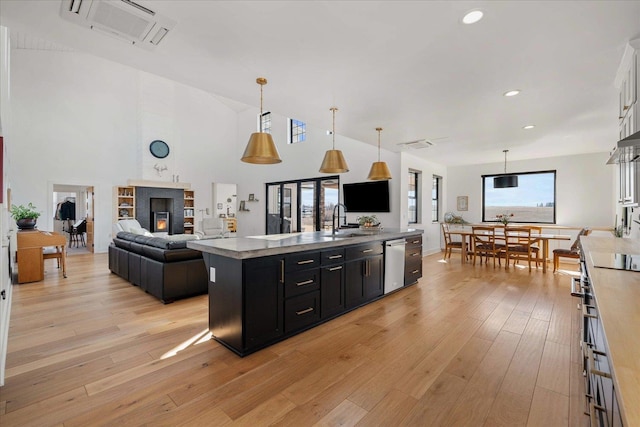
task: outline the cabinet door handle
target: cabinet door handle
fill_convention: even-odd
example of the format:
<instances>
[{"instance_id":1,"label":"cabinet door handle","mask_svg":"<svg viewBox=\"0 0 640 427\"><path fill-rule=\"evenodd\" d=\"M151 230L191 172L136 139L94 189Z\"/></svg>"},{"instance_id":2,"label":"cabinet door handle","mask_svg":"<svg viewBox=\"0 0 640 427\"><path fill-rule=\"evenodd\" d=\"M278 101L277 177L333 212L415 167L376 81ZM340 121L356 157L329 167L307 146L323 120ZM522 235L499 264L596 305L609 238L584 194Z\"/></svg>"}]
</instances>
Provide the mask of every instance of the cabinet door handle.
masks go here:
<instances>
[{"instance_id":1,"label":"cabinet door handle","mask_svg":"<svg viewBox=\"0 0 640 427\"><path fill-rule=\"evenodd\" d=\"M298 265L302 265L311 263L315 262L314 261L312 258L311 260L307 260L299 261L297 263Z\"/></svg>"},{"instance_id":2,"label":"cabinet door handle","mask_svg":"<svg viewBox=\"0 0 640 427\"><path fill-rule=\"evenodd\" d=\"M362 250L361 253L368 253L373 251L373 249L365 249L367 250Z\"/></svg>"},{"instance_id":3,"label":"cabinet door handle","mask_svg":"<svg viewBox=\"0 0 640 427\"><path fill-rule=\"evenodd\" d=\"M333 271L340 270L344 267L342 266L335 266L337 267L328 268L328 271Z\"/></svg>"},{"instance_id":4,"label":"cabinet door handle","mask_svg":"<svg viewBox=\"0 0 640 427\"><path fill-rule=\"evenodd\" d=\"M301 315L314 311L314 308L310 307L308 308L300 311L296 311L296 315Z\"/></svg>"},{"instance_id":5,"label":"cabinet door handle","mask_svg":"<svg viewBox=\"0 0 640 427\"><path fill-rule=\"evenodd\" d=\"M333 256L329 256L328 259L339 259L343 257L343 255L331 255Z\"/></svg>"},{"instance_id":6,"label":"cabinet door handle","mask_svg":"<svg viewBox=\"0 0 640 427\"><path fill-rule=\"evenodd\" d=\"M314 280L312 279L307 280L302 282L298 282L297 281L296 286L302 286L314 283Z\"/></svg>"},{"instance_id":7,"label":"cabinet door handle","mask_svg":"<svg viewBox=\"0 0 640 427\"><path fill-rule=\"evenodd\" d=\"M410 273L413 274L415 274L419 272L419 270L414 270Z\"/></svg>"},{"instance_id":8,"label":"cabinet door handle","mask_svg":"<svg viewBox=\"0 0 640 427\"><path fill-rule=\"evenodd\" d=\"M414 253L410 255L412 256L410 257L420 256L420 253Z\"/></svg>"},{"instance_id":9,"label":"cabinet door handle","mask_svg":"<svg viewBox=\"0 0 640 427\"><path fill-rule=\"evenodd\" d=\"M412 241L412 244L415 244L420 243L420 240L416 240Z\"/></svg>"},{"instance_id":10,"label":"cabinet door handle","mask_svg":"<svg viewBox=\"0 0 640 427\"><path fill-rule=\"evenodd\" d=\"M285 262L283 258L282 260L280 260L281 267L280 270L280 282L283 283L284 283L284 274Z\"/></svg>"}]
</instances>

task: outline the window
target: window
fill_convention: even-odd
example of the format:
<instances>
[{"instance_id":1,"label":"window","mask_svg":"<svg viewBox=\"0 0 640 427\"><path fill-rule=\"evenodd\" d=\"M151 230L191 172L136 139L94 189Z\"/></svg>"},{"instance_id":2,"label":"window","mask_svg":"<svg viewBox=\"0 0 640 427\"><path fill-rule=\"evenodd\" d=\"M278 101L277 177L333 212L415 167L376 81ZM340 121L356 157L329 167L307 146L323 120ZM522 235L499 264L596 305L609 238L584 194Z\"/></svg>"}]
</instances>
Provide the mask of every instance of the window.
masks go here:
<instances>
[{"instance_id":1,"label":"window","mask_svg":"<svg viewBox=\"0 0 640 427\"><path fill-rule=\"evenodd\" d=\"M260 128L261 132L267 133L271 133L271 113L269 112L264 112L259 119L260 121Z\"/></svg>"},{"instance_id":2,"label":"window","mask_svg":"<svg viewBox=\"0 0 640 427\"><path fill-rule=\"evenodd\" d=\"M442 177L433 174L432 183L432 219L431 217L432 222L439 222L440 203L441 193L441 185Z\"/></svg>"},{"instance_id":3,"label":"window","mask_svg":"<svg viewBox=\"0 0 640 427\"><path fill-rule=\"evenodd\" d=\"M293 119L289 119L289 142L290 144L302 142L306 140L306 123L298 120Z\"/></svg>"},{"instance_id":4,"label":"window","mask_svg":"<svg viewBox=\"0 0 640 427\"><path fill-rule=\"evenodd\" d=\"M408 224L414 224L418 223L419 213L419 192L420 172L412 170L409 170L408 198Z\"/></svg>"},{"instance_id":5,"label":"window","mask_svg":"<svg viewBox=\"0 0 640 427\"><path fill-rule=\"evenodd\" d=\"M494 188L494 177L505 175L483 175L483 203L482 222L498 221L496 216L502 214L513 215L510 222L521 223L555 223L556 206L556 170L550 171L531 172L515 174L518 178L518 186L507 188Z\"/></svg>"}]
</instances>

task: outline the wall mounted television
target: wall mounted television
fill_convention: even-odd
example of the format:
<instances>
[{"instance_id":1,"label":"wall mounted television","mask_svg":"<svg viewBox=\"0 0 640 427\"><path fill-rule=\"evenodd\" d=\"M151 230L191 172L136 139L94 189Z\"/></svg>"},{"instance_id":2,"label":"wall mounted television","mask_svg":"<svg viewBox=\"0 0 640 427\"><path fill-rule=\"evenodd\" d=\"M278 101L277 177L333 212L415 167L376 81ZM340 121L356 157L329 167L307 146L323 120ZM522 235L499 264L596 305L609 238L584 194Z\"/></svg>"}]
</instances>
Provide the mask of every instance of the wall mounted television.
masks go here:
<instances>
[{"instance_id":1,"label":"wall mounted television","mask_svg":"<svg viewBox=\"0 0 640 427\"><path fill-rule=\"evenodd\" d=\"M390 206L389 181L368 181L370 182L350 183L346 183L342 185L343 191L343 199L347 212L358 213L390 212Z\"/></svg>"}]
</instances>

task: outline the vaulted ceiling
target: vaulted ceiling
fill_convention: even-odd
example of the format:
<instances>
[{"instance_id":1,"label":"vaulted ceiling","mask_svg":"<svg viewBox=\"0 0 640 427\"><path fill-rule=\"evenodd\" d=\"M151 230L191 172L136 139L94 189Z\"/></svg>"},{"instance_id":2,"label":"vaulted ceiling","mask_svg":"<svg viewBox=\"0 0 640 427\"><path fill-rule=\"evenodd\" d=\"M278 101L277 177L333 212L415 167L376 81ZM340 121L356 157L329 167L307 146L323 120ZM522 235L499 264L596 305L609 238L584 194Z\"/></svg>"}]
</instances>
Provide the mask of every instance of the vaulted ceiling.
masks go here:
<instances>
[{"instance_id":1,"label":"vaulted ceiling","mask_svg":"<svg viewBox=\"0 0 640 427\"><path fill-rule=\"evenodd\" d=\"M509 160L609 151L618 136L618 95L613 81L627 41L640 37L640 1L222 1L190 0L135 1L177 24L154 50L146 50L60 18L61 0L1 0L0 22L14 34L27 34L72 49L86 52L179 81L232 100L236 109L259 105L259 89L254 80L261 75L270 81L264 89L265 109L322 128L331 129L331 106L338 106L336 133L376 145L376 127L383 127L382 148L397 152L404 148L397 143L426 139L435 145L410 153L448 166L504 161L502 149L509 149ZM464 13L474 8L485 12L482 20L469 26L462 23ZM515 88L521 91L518 96L506 97L502 94ZM522 129L533 123L534 129Z\"/></svg>"}]
</instances>

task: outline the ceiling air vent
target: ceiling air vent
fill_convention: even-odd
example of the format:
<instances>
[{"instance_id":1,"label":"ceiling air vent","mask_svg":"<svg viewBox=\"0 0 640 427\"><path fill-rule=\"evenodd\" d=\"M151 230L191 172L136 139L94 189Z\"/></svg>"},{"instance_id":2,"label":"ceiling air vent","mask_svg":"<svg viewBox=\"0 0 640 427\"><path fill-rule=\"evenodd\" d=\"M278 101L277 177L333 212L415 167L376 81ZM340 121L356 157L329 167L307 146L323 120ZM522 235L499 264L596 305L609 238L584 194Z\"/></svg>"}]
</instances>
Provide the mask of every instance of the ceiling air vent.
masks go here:
<instances>
[{"instance_id":1,"label":"ceiling air vent","mask_svg":"<svg viewBox=\"0 0 640 427\"><path fill-rule=\"evenodd\" d=\"M432 142L428 141L425 139L420 139L418 140L400 143L396 144L402 149L422 149L431 147L434 145Z\"/></svg>"},{"instance_id":2,"label":"ceiling air vent","mask_svg":"<svg viewBox=\"0 0 640 427\"><path fill-rule=\"evenodd\" d=\"M157 46L176 24L173 20L161 16L152 10L129 0L62 0L60 13L61 17L82 26L113 36L137 46L152 50Z\"/></svg>"}]
</instances>

